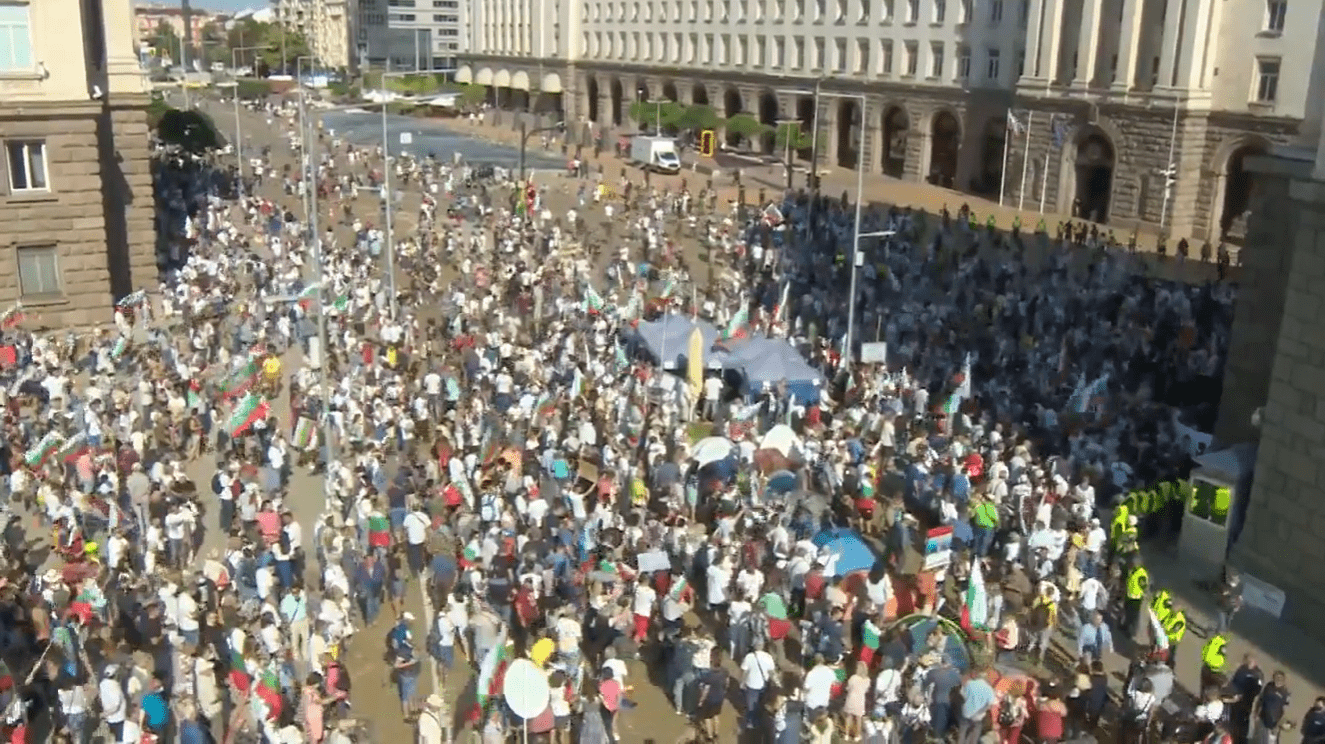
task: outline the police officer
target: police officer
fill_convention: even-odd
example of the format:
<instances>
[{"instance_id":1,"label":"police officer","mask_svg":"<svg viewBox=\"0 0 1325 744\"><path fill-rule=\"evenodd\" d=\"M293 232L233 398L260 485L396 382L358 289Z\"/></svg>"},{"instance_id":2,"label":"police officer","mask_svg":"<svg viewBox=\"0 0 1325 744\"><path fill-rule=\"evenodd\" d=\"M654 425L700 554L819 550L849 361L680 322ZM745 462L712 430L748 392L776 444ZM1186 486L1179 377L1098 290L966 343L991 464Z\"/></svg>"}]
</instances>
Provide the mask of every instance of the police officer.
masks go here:
<instances>
[{"instance_id":1,"label":"police officer","mask_svg":"<svg viewBox=\"0 0 1325 744\"><path fill-rule=\"evenodd\" d=\"M1202 665L1200 679L1201 689L1212 687L1219 688L1223 686L1223 678L1226 665L1226 652L1227 640L1223 633L1219 633L1210 637L1203 646L1201 654Z\"/></svg>"},{"instance_id":2,"label":"police officer","mask_svg":"<svg viewBox=\"0 0 1325 744\"><path fill-rule=\"evenodd\" d=\"M1149 586L1149 576L1147 571L1137 560L1131 563L1131 569L1127 576L1124 609L1124 632L1129 640L1134 640L1136 635L1144 602Z\"/></svg>"},{"instance_id":3,"label":"police officer","mask_svg":"<svg viewBox=\"0 0 1325 744\"><path fill-rule=\"evenodd\" d=\"M1185 635L1187 624L1185 613L1181 608L1175 608L1169 613L1168 618L1160 622L1168 638L1169 644L1169 649L1167 661L1170 668L1176 670L1176 652L1180 642Z\"/></svg>"}]
</instances>

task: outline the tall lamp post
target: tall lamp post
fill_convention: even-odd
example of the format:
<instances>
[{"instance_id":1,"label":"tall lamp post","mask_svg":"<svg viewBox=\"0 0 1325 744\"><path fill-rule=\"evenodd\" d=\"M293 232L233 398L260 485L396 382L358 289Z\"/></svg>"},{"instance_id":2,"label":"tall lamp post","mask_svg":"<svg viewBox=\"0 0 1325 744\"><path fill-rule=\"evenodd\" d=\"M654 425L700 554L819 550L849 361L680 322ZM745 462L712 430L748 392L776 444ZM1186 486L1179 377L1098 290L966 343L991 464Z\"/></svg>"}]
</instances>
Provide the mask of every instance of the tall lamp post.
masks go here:
<instances>
[{"instance_id":1,"label":"tall lamp post","mask_svg":"<svg viewBox=\"0 0 1325 744\"><path fill-rule=\"evenodd\" d=\"M239 84L237 78L234 82L234 92L233 104L235 135L235 144L238 167L238 192L241 198L244 194L244 164L242 146L242 134L239 99ZM260 45L239 46L232 49L232 62L231 69L232 75L238 67L238 57L240 52L267 48Z\"/></svg>"},{"instance_id":2,"label":"tall lamp post","mask_svg":"<svg viewBox=\"0 0 1325 744\"><path fill-rule=\"evenodd\" d=\"M406 77L420 74L419 71L403 71L401 72L384 72L381 76L383 95L381 114L382 142L384 156L383 181L385 212L386 252L390 316L394 319L397 315L398 308L395 271L395 254L392 213L394 208L391 185L390 146L388 132L387 103L387 79L394 77ZM453 72L453 70L432 71L435 72Z\"/></svg>"},{"instance_id":3,"label":"tall lamp post","mask_svg":"<svg viewBox=\"0 0 1325 744\"><path fill-rule=\"evenodd\" d=\"M301 156L301 179L304 188L303 201L306 212L310 204L310 193L314 190L311 182L315 177L315 164L310 155L310 147L309 143L310 135L306 114L306 101L305 90L302 78L302 64L306 59L316 65L316 59L314 55L299 55L296 59L296 74L295 81L298 94L298 108Z\"/></svg>"},{"instance_id":4,"label":"tall lamp post","mask_svg":"<svg viewBox=\"0 0 1325 744\"><path fill-rule=\"evenodd\" d=\"M843 357L847 364L851 365L856 299L856 287L858 268L858 256L863 203L864 148L863 141L857 145L857 169L856 200L853 232L849 296L848 325L843 344ZM808 91L792 89L776 91L783 94L802 95L810 93L814 96L815 108L814 136L812 136L812 151L817 148L818 114L819 98L837 99L852 99L858 101L861 123L861 133L863 138L865 112L867 101L866 94L830 92L821 91L820 81L816 81L814 91ZM812 176L817 170L817 152L812 152L812 172L811 185L817 180Z\"/></svg>"}]
</instances>

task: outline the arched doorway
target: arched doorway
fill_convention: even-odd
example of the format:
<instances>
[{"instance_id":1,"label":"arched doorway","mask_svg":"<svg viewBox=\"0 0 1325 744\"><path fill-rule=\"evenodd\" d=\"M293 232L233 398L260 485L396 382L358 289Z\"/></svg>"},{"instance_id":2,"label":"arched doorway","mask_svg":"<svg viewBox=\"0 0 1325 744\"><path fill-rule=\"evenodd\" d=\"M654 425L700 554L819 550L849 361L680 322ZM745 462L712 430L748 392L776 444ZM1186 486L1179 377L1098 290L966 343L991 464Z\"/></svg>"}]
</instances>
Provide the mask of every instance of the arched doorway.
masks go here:
<instances>
[{"instance_id":1,"label":"arched doorway","mask_svg":"<svg viewBox=\"0 0 1325 744\"><path fill-rule=\"evenodd\" d=\"M929 179L931 183L949 188L954 187L961 139L960 122L951 111L941 110L934 115L931 125L931 145Z\"/></svg>"},{"instance_id":2,"label":"arched doorway","mask_svg":"<svg viewBox=\"0 0 1325 744\"><path fill-rule=\"evenodd\" d=\"M972 192L983 196L996 197L1005 196L998 191L1004 184L1003 177L1005 145L1007 136L1007 122L1004 116L996 116L987 120L984 125L981 140L981 169L971 185Z\"/></svg>"},{"instance_id":3,"label":"arched doorway","mask_svg":"<svg viewBox=\"0 0 1325 744\"><path fill-rule=\"evenodd\" d=\"M860 118L859 103L853 99L843 99L838 102L837 121L837 150L836 157L838 166L843 168L854 169L858 166L860 130L858 118Z\"/></svg>"},{"instance_id":4,"label":"arched doorway","mask_svg":"<svg viewBox=\"0 0 1325 744\"><path fill-rule=\"evenodd\" d=\"M767 154L772 153L776 148L776 128L779 115L779 104L775 94L769 90L760 94L759 103L759 121L770 129L761 138L761 151Z\"/></svg>"},{"instance_id":5,"label":"arched doorway","mask_svg":"<svg viewBox=\"0 0 1325 744\"><path fill-rule=\"evenodd\" d=\"M908 145L909 115L900 105L885 109L883 121L882 169L885 175L895 178L902 178L905 171Z\"/></svg>"},{"instance_id":6,"label":"arched doorway","mask_svg":"<svg viewBox=\"0 0 1325 744\"><path fill-rule=\"evenodd\" d=\"M695 84L692 90L691 99L693 105L709 106L709 100L707 88L702 84Z\"/></svg>"},{"instance_id":7,"label":"arched doorway","mask_svg":"<svg viewBox=\"0 0 1325 744\"><path fill-rule=\"evenodd\" d=\"M1108 222L1115 160L1114 148L1108 137L1098 130L1090 130L1078 143L1075 161L1076 180L1072 214L1076 217L1103 224Z\"/></svg>"},{"instance_id":8,"label":"arched doorway","mask_svg":"<svg viewBox=\"0 0 1325 744\"><path fill-rule=\"evenodd\" d=\"M611 119L613 126L621 126L623 119L623 103L624 97L623 88L621 82L618 78L613 78L610 85L611 115Z\"/></svg>"},{"instance_id":9,"label":"arched doorway","mask_svg":"<svg viewBox=\"0 0 1325 744\"><path fill-rule=\"evenodd\" d=\"M587 106L588 117L589 121L596 124L599 123L599 98L600 92L598 83L596 77L589 77L587 82L586 89L588 101Z\"/></svg>"},{"instance_id":10,"label":"arched doorway","mask_svg":"<svg viewBox=\"0 0 1325 744\"><path fill-rule=\"evenodd\" d=\"M1262 142L1248 142L1238 147L1229 157L1224 172L1223 196L1220 214L1219 235L1221 239L1230 237L1240 239L1245 236L1245 215L1248 211L1255 186L1253 174L1246 169L1246 158L1267 154L1269 148Z\"/></svg>"},{"instance_id":11,"label":"arched doorway","mask_svg":"<svg viewBox=\"0 0 1325 744\"><path fill-rule=\"evenodd\" d=\"M729 87L724 90L724 114L725 118L730 118L742 112L743 106L741 95L738 89ZM731 132L726 132L727 144L730 147L735 147L738 141L739 137L735 134Z\"/></svg>"},{"instance_id":12,"label":"arched doorway","mask_svg":"<svg viewBox=\"0 0 1325 744\"><path fill-rule=\"evenodd\" d=\"M662 94L664 99L674 102L679 102L679 95L675 84L671 82L666 82L662 87Z\"/></svg>"}]
</instances>

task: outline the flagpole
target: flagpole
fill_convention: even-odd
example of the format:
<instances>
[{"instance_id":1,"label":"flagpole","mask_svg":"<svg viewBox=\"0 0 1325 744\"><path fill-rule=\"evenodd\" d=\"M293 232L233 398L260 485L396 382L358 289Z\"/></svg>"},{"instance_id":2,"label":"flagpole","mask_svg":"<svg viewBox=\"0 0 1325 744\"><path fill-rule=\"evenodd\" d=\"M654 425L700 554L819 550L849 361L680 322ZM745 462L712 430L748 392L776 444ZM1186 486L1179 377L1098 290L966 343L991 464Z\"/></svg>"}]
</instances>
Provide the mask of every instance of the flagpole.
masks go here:
<instances>
[{"instance_id":1,"label":"flagpole","mask_svg":"<svg viewBox=\"0 0 1325 744\"><path fill-rule=\"evenodd\" d=\"M1030 142L1034 111L1029 111L1026 126L1026 141L1019 188L1018 210L1021 211L1024 207L1025 185L1030 157Z\"/></svg>"},{"instance_id":2,"label":"flagpole","mask_svg":"<svg viewBox=\"0 0 1325 744\"><path fill-rule=\"evenodd\" d=\"M1015 119L1011 110L1007 111L1007 120L1005 123L1005 131L1004 144L1002 156L1002 164L1000 172L1000 188L999 203L1000 207L1004 206L1005 198L1006 172L1008 160L1011 135L1013 131L1012 123Z\"/></svg>"}]
</instances>

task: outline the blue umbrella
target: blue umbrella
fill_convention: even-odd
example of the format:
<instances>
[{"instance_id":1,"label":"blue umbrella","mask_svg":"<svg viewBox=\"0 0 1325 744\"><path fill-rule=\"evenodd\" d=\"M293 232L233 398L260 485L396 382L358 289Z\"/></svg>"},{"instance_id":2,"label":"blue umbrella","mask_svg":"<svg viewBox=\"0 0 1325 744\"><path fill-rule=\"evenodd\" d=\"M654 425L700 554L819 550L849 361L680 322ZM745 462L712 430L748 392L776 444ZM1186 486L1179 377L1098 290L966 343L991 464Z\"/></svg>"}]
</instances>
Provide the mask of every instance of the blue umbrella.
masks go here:
<instances>
[{"instance_id":1,"label":"blue umbrella","mask_svg":"<svg viewBox=\"0 0 1325 744\"><path fill-rule=\"evenodd\" d=\"M838 556L834 569L833 577L838 577L858 571L868 571L875 565L876 557L871 547L854 529L836 528L821 531L812 540L813 544L818 547L821 555L827 552Z\"/></svg>"},{"instance_id":2,"label":"blue umbrella","mask_svg":"<svg viewBox=\"0 0 1325 744\"><path fill-rule=\"evenodd\" d=\"M771 496L788 494L796 490L797 484L797 478L793 473L787 470L781 470L775 472L769 476L766 485L766 495Z\"/></svg>"}]
</instances>

